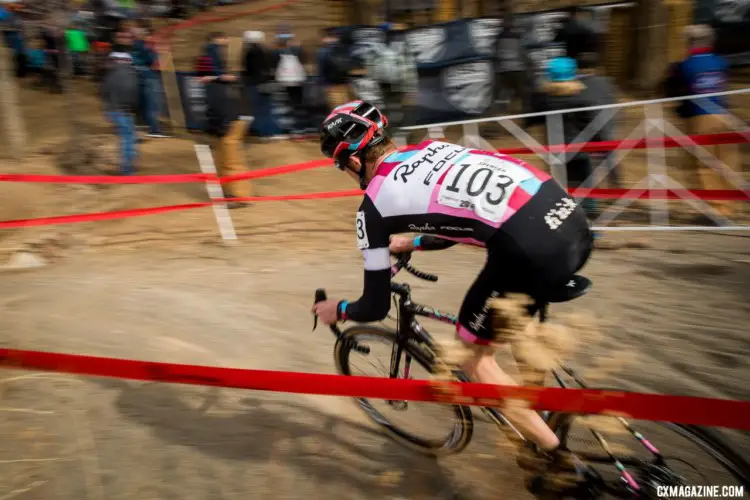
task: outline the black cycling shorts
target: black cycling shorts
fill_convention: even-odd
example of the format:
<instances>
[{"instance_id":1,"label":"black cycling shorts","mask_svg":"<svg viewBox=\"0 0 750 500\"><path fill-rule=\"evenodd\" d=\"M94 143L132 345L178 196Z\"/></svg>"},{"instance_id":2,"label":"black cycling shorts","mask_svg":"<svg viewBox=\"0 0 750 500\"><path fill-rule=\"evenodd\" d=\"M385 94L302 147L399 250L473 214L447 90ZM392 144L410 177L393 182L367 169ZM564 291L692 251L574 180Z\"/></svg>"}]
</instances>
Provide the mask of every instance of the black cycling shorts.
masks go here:
<instances>
[{"instance_id":1,"label":"black cycling shorts","mask_svg":"<svg viewBox=\"0 0 750 500\"><path fill-rule=\"evenodd\" d=\"M544 183L532 199L507 221L487 243L487 262L468 291L459 312L457 332L460 339L473 344L488 345L493 339L494 333L490 324L490 299L503 296L507 293L521 293L541 301L551 290L563 287L576 272L582 268L588 259L593 246L592 234L585 213L553 179Z\"/></svg>"}]
</instances>

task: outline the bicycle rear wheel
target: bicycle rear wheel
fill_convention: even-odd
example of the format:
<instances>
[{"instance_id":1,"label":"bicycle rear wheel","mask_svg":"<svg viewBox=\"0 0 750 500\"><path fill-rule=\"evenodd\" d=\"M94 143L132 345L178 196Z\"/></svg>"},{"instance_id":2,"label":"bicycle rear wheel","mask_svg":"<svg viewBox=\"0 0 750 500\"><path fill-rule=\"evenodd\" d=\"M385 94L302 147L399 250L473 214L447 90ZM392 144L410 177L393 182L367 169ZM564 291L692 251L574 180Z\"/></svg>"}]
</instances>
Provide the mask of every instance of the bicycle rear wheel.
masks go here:
<instances>
[{"instance_id":1,"label":"bicycle rear wheel","mask_svg":"<svg viewBox=\"0 0 750 500\"><path fill-rule=\"evenodd\" d=\"M464 449L471 439L473 431L473 421L470 408L461 406L419 402L393 401L376 401L363 398L355 398L362 410L392 438L401 444L420 453L435 456L457 453ZM334 356L338 372L343 375L356 375L390 377L390 367L397 350L398 334L394 331L379 326L357 325L344 331L334 347ZM398 378L414 379L417 367L424 377L434 373L434 353L410 341L400 355ZM354 345L365 346L370 350L367 355L353 349ZM360 367L366 365L380 373L364 373ZM442 423L434 423L436 414L442 414ZM405 430L410 423L415 431ZM357 361L356 356L364 357L364 361ZM383 411L387 411L391 416L387 418ZM441 427L444 432L434 431ZM412 410L407 419L407 410Z\"/></svg>"},{"instance_id":2,"label":"bicycle rear wheel","mask_svg":"<svg viewBox=\"0 0 750 500\"><path fill-rule=\"evenodd\" d=\"M663 422L641 421L629 422L632 429L649 444L640 443L636 436L612 418L598 417L596 421L587 421L586 417L561 414L552 414L549 421L550 427L557 433L562 445L596 471L603 481L604 490L619 497L630 498L633 492L621 478L621 472L616 468L614 459L606 453L592 429L596 430L607 443L613 455L625 468L641 489L639 498L655 498L664 496L664 492L658 490L658 486L665 487L718 485L720 491L737 492L743 487L745 494L750 488L750 465L715 432L695 426ZM648 450L649 446L658 451L659 455Z\"/></svg>"}]
</instances>

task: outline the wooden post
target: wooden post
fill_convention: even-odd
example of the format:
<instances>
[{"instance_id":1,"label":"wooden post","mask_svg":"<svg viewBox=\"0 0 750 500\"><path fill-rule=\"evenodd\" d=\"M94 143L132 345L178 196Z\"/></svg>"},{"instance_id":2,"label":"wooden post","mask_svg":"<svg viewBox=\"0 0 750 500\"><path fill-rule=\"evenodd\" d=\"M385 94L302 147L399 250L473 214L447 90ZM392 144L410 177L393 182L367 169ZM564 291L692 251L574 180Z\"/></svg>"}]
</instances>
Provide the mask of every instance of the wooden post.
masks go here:
<instances>
[{"instance_id":1,"label":"wooden post","mask_svg":"<svg viewBox=\"0 0 750 500\"><path fill-rule=\"evenodd\" d=\"M634 42L636 47L634 56L636 57L634 86L640 90L651 90L655 88L665 75L667 56L667 18L668 12L662 0L638 0L634 13L636 17Z\"/></svg>"},{"instance_id":2,"label":"wooden post","mask_svg":"<svg viewBox=\"0 0 750 500\"><path fill-rule=\"evenodd\" d=\"M12 158L19 160L23 157L26 145L26 131L18 96L18 88L14 72L13 51L0 42L0 109L6 131L9 143L8 150Z\"/></svg>"},{"instance_id":3,"label":"wooden post","mask_svg":"<svg viewBox=\"0 0 750 500\"><path fill-rule=\"evenodd\" d=\"M171 53L168 46L164 44L160 44L157 49L159 54L159 61L162 79L162 83L168 107L170 123L173 131L177 129L182 130L186 128L186 123L181 101L180 96L180 91L176 74L176 70Z\"/></svg>"},{"instance_id":4,"label":"wooden post","mask_svg":"<svg viewBox=\"0 0 750 500\"><path fill-rule=\"evenodd\" d=\"M666 5L669 12L668 19L669 19L667 40L668 46L668 58L667 62L671 63L680 61L685 58L688 48L687 40L684 35L684 31L686 27L692 24L693 16L693 2L685 0L667 0Z\"/></svg>"}]
</instances>

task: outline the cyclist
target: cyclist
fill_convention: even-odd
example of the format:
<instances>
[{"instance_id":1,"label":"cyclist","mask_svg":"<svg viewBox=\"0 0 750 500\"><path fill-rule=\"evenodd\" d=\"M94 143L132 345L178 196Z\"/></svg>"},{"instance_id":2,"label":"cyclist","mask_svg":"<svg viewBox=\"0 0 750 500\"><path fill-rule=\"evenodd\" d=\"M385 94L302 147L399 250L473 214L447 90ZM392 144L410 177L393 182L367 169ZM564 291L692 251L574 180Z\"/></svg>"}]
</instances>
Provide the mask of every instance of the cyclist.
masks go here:
<instances>
[{"instance_id":1,"label":"cyclist","mask_svg":"<svg viewBox=\"0 0 750 500\"><path fill-rule=\"evenodd\" d=\"M585 213L555 180L521 160L495 152L477 150L439 141L429 141L398 149L385 135L386 119L376 107L364 101L354 101L335 108L323 122L320 135L322 153L334 160L336 166L358 180L366 193L356 216L357 243L364 256L364 293L358 301L328 300L315 305L313 310L326 325L343 320L370 322L384 320L390 308L391 253L444 249L461 242L487 248L487 260L465 297L458 316L457 337L470 347L473 354L462 367L473 380L482 383L516 385L515 381L498 366L490 343L495 340L490 318L489 300L511 292L537 297L554 287L563 287L586 262L592 249L592 236ZM536 444L534 454L553 461L558 454L559 440L536 412L526 409L509 409L505 415L522 434ZM415 239L395 235L406 232L421 233Z\"/></svg>"}]
</instances>

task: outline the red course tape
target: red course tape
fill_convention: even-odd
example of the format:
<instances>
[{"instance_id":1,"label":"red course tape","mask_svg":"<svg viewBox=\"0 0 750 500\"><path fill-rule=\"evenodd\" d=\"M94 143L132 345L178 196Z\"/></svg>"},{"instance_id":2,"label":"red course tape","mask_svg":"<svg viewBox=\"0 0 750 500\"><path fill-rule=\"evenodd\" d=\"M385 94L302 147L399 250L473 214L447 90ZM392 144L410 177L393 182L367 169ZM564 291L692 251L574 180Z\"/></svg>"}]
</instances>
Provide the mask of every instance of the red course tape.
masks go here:
<instances>
[{"instance_id":1,"label":"red course tape","mask_svg":"<svg viewBox=\"0 0 750 500\"><path fill-rule=\"evenodd\" d=\"M32 351L0 349L0 367L148 381L281 392L397 400L424 401L483 406L502 406L507 399L528 401L532 409L566 412L618 415L644 420L666 421L685 424L713 426L750 430L750 402L706 398L608 391L552 388L544 388L455 383L418 380L404 380L259 370L224 368Z\"/></svg>"},{"instance_id":2,"label":"red course tape","mask_svg":"<svg viewBox=\"0 0 750 500\"><path fill-rule=\"evenodd\" d=\"M7 228L53 225L75 223L111 220L176 211L211 206L211 202L205 202L201 203L197 203L126 210L81 214L13 220L0 221L0 229Z\"/></svg>"},{"instance_id":3,"label":"red course tape","mask_svg":"<svg viewBox=\"0 0 750 500\"><path fill-rule=\"evenodd\" d=\"M332 164L331 160L316 160L300 163L267 168L227 177L220 178L215 175L199 173L185 174L154 175L134 176L98 175L85 176L26 174L0 174L0 182L54 183L69 184L152 184L175 183L191 183L212 181L223 183L274 176L279 175L318 168Z\"/></svg>"},{"instance_id":4,"label":"red course tape","mask_svg":"<svg viewBox=\"0 0 750 500\"><path fill-rule=\"evenodd\" d=\"M316 199L327 199L358 196L362 196L364 192L358 189L341 191L269 196L261 196L226 199L217 199L212 202L207 202L114 211L37 218L0 221L0 229L88 222L111 220L164 213L174 211L207 207L214 203L243 202L286 201L296 201ZM677 200L692 197L704 200L749 201L750 195L742 191L722 190L681 190L677 191L657 190L594 189L593 189L579 188L568 190L576 197L587 197L597 199L660 199Z\"/></svg>"},{"instance_id":5,"label":"red course tape","mask_svg":"<svg viewBox=\"0 0 750 500\"><path fill-rule=\"evenodd\" d=\"M88 176L79 176L20 174L0 174L0 182L24 182L82 184L131 184L203 182L212 180L222 183L279 175L333 165L330 160L321 159L294 164L268 168L228 177L219 177L198 173L190 174L128 176L110 176L106 175ZM622 141L610 141L554 146L540 146L539 152L559 153L579 148L581 152L603 152L627 149L643 149L655 147L681 147L685 141L691 141L699 145L742 143L749 141L750 134L729 132L716 134L651 139L646 138ZM501 153L510 155L533 154L533 150L527 147L497 149Z\"/></svg>"},{"instance_id":6,"label":"red course tape","mask_svg":"<svg viewBox=\"0 0 750 500\"><path fill-rule=\"evenodd\" d=\"M186 183L205 182L209 180L216 179L216 177L208 174L196 173L191 174L181 174L134 176L98 175L52 175L30 174L0 174L0 182L52 183L77 184L151 184L174 183Z\"/></svg>"},{"instance_id":7,"label":"red course tape","mask_svg":"<svg viewBox=\"0 0 750 500\"><path fill-rule=\"evenodd\" d=\"M538 152L562 153L572 150L583 152L605 152L630 149L669 148L683 147L687 144L691 145L695 144L699 146L729 144L750 142L750 133L730 132L723 133L672 137L650 138L643 138L628 140L618 140L547 146L539 146ZM511 155L531 154L537 152L527 147L518 147L514 148L502 148L497 150L501 153Z\"/></svg>"}]
</instances>

